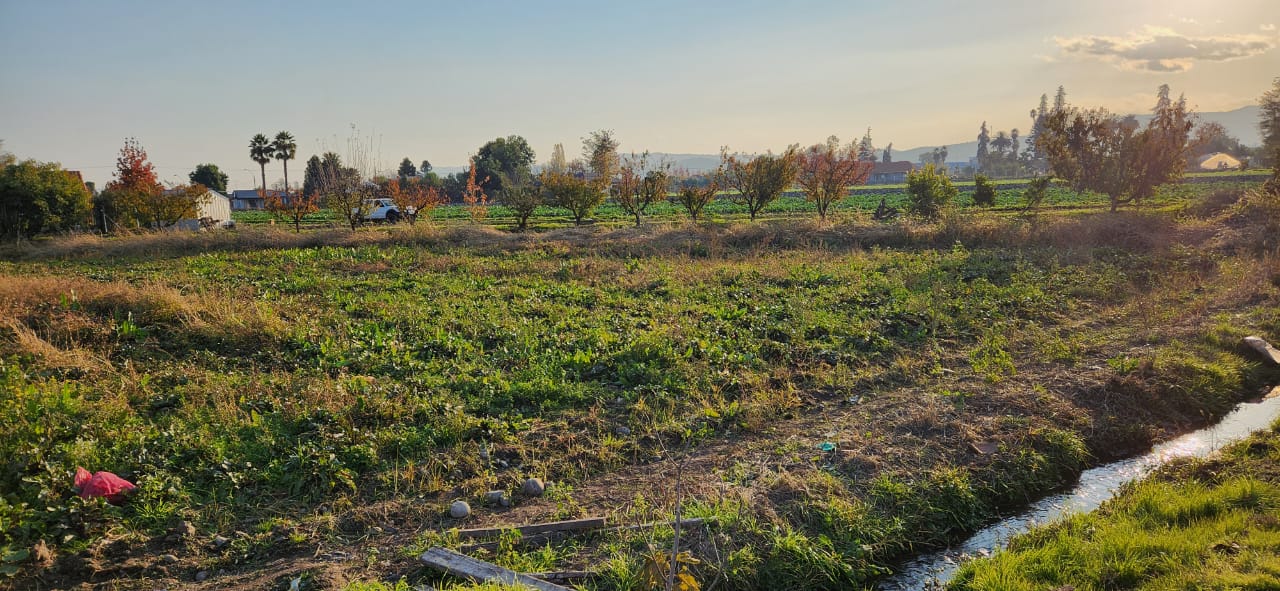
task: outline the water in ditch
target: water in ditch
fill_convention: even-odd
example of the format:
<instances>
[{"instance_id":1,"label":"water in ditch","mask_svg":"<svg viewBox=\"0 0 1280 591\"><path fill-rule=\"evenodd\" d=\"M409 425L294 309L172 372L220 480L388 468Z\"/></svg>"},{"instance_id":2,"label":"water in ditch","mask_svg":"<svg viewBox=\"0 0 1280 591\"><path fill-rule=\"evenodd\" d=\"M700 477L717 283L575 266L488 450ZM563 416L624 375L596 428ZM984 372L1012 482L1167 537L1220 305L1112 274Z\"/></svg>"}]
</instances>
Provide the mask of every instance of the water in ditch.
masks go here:
<instances>
[{"instance_id":1,"label":"water in ditch","mask_svg":"<svg viewBox=\"0 0 1280 591\"><path fill-rule=\"evenodd\" d=\"M1243 403L1216 424L1158 445L1145 455L1118 461L1082 472L1078 482L1070 491L1043 498L1020 513L1004 519L979 531L959 546L920 556L906 563L897 573L881 582L879 588L885 591L931 589L942 589L965 560L989 554L1005 546L1011 538L1037 525L1053 521L1069 514L1092 511L1114 495L1123 484L1143 477L1164 463L1177 458L1205 456L1256 431L1267 428L1280 414L1280 386L1262 401Z\"/></svg>"}]
</instances>

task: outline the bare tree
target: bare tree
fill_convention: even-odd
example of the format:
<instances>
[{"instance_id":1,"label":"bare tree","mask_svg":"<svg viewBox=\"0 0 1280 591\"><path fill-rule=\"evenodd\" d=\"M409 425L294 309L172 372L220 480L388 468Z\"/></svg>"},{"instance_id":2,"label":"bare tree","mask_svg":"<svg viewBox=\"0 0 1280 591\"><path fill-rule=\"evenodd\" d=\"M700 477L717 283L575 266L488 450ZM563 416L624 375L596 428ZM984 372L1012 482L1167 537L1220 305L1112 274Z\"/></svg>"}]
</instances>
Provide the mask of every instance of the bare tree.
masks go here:
<instances>
[{"instance_id":1,"label":"bare tree","mask_svg":"<svg viewBox=\"0 0 1280 591\"><path fill-rule=\"evenodd\" d=\"M617 181L614 185L615 198L621 208L634 216L636 227L641 226L642 216L652 204L665 199L670 185L670 163L663 161L651 169L648 162L649 153L647 151L637 157L634 153L623 159Z\"/></svg>"},{"instance_id":2,"label":"bare tree","mask_svg":"<svg viewBox=\"0 0 1280 591\"><path fill-rule=\"evenodd\" d=\"M366 179L373 177L372 138L367 143L354 133L347 141L347 154L345 163L335 154L327 154L321 166L318 190L325 205L335 211L345 219L352 230L356 229L370 211L369 200L373 197L377 187Z\"/></svg>"},{"instance_id":3,"label":"bare tree","mask_svg":"<svg viewBox=\"0 0 1280 591\"><path fill-rule=\"evenodd\" d=\"M699 217L707 205L711 203L722 186L723 169L719 167L708 175L708 181L704 184L695 183L688 175L678 175L684 178L680 183L680 188L674 199L685 209L692 222L697 223Z\"/></svg>"}]
</instances>

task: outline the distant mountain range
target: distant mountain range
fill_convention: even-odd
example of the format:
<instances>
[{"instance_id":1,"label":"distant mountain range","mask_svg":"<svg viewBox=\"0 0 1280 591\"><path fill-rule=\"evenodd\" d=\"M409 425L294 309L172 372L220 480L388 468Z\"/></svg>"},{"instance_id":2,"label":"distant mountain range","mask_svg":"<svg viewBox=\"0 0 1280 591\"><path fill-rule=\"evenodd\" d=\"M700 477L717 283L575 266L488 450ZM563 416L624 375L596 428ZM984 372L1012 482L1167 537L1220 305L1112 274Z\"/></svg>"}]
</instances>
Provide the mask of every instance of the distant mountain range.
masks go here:
<instances>
[{"instance_id":1,"label":"distant mountain range","mask_svg":"<svg viewBox=\"0 0 1280 591\"><path fill-rule=\"evenodd\" d=\"M1230 134L1248 146L1257 146L1262 143L1258 124L1261 109L1256 105L1251 105L1227 112L1206 112L1198 113L1199 120L1217 122L1224 126ZM906 150L894 150L892 156L893 161L904 161L917 162L920 155L931 152L936 147L947 146L947 161L954 163L967 162L977 154L977 140L962 142L922 146ZM655 152L650 154L651 161L664 159L672 163L674 168L696 173L714 169L720 162L720 156L716 154L663 153ZM436 169L437 173L442 175L465 170L465 167L441 167ZM1137 118L1144 123L1151 118L1151 115L1138 115Z\"/></svg>"}]
</instances>

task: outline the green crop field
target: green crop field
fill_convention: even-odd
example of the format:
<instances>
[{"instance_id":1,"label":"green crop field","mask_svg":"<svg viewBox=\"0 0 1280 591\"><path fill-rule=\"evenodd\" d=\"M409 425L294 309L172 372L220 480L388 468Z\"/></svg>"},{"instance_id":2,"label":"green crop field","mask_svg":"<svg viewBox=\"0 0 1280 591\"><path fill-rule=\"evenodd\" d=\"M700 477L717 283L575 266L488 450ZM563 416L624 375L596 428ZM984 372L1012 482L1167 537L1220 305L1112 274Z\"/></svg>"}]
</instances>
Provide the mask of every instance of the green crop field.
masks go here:
<instances>
[{"instance_id":1,"label":"green crop field","mask_svg":"<svg viewBox=\"0 0 1280 591\"><path fill-rule=\"evenodd\" d=\"M1238 174L1206 173L1208 180L1168 185L1160 188L1149 203L1158 207L1183 205L1192 197L1218 191L1241 191L1259 185L1259 180L1242 180ZM888 206L905 209L908 200L904 185L875 185L852 187L849 196L832 204L831 210L836 217L865 217L875 210L883 199ZM1108 197L1090 192L1076 192L1060 185L1050 188L1041 207L1051 209L1100 209L1108 207ZM760 214L767 219L813 218L817 208L797 191L790 191L765 207ZM708 205L704 213L708 220L722 222L739 221L748 219L746 206L734 202L727 192ZM567 209L542 205L531 218L531 225L539 230L573 226L573 217ZM1023 180L1008 180L996 184L1014 184L1015 188L997 189L995 212L1018 213L1025 206ZM597 208L592 217L594 222L614 226L633 225L633 217L611 200ZM675 202L658 202L647 209L646 216L650 221L675 223L685 219L684 210ZM431 221L438 224L468 223L471 218L465 206L447 205L432 210ZM498 227L507 228L515 226L514 214L503 205L489 205L486 223ZM342 226L346 221L327 209L304 217L304 225L315 227ZM264 211L240 211L233 214L237 223L253 225L274 222L271 213ZM972 183L956 183L960 192L956 205L963 210L974 209Z\"/></svg>"},{"instance_id":2,"label":"green crop field","mask_svg":"<svg viewBox=\"0 0 1280 591\"><path fill-rule=\"evenodd\" d=\"M643 228L626 228L625 216L608 204L595 216L606 223L576 229L561 211L541 211L542 232L514 233L464 222L461 208L438 207L431 223L342 230L318 215L301 234L246 222L236 231L106 238L72 237L4 248L0 262L0 551L19 586L64 588L109 579L120 589L184 588L201 572L219 586L287 588L294 577L318 588L468 588L420 567L416 555L431 546L448 546L521 571L592 570L583 589L646 590L674 540L670 527L624 529L538 541L511 535L478 550L452 530L598 516L620 526L670 520L677 513L707 520L682 532L683 570L704 589L846 589L867 587L913 552L955 541L997 512L1065 484L1091 463L1142 449L1155 439L1208 421L1280 374L1257 364L1237 346L1246 333L1280 341L1280 264L1275 197L1238 181L1173 185L1140 211L1098 212L1105 199L1055 189L1043 213L981 212L968 207L939 221L871 222L865 211L880 199L848 198L832 223L816 224L806 201L784 197L754 224L730 201L716 201L711 225L691 226L664 204ZM139 485L121 506L75 496L70 480L77 466L116 472ZM472 516L454 520L448 509L458 499L471 503ZM548 484L542 496L520 492L530 476ZM1018 193L1001 191L997 209L1017 206ZM510 507L485 500L492 490L504 491ZM489 219L502 227L507 214L494 206Z\"/></svg>"}]
</instances>

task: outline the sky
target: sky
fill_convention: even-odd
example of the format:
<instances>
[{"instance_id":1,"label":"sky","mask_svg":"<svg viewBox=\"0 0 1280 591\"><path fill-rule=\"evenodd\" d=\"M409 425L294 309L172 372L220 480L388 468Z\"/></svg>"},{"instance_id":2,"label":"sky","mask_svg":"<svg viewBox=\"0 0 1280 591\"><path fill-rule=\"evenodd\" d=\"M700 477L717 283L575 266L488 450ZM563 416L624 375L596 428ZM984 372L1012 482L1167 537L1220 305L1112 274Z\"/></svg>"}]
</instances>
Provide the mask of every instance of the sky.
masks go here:
<instances>
[{"instance_id":1,"label":"sky","mask_svg":"<svg viewBox=\"0 0 1280 591\"><path fill-rule=\"evenodd\" d=\"M1029 128L1028 112L1043 94L1065 85L1070 103L1128 113L1150 111L1157 86L1167 83L1199 111L1226 111L1254 103L1280 73L1280 0L1079 0L1052 3L1021 0L828 0L470 1L254 2L0 0L0 136L4 150L23 158L58 162L102 186L111 179L116 156L126 137L139 139L165 182L181 183L198 163L213 162L231 176L231 189L259 186L259 167L247 156L250 137L287 130L297 138L299 159L290 163L290 182L299 182L306 158L329 149L344 156L354 135L384 171L407 157L439 166L461 166L488 139L516 134L526 138L542 162L559 142L570 155L580 152L581 138L596 129L613 129L624 152L717 153L722 146L748 153L816 143L834 134L848 142L871 128L876 145L900 149L972 141L982 120L994 129ZM280 164L268 164L268 184L281 180Z\"/></svg>"}]
</instances>

